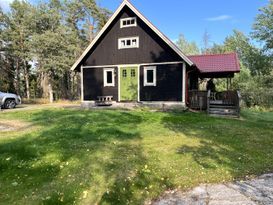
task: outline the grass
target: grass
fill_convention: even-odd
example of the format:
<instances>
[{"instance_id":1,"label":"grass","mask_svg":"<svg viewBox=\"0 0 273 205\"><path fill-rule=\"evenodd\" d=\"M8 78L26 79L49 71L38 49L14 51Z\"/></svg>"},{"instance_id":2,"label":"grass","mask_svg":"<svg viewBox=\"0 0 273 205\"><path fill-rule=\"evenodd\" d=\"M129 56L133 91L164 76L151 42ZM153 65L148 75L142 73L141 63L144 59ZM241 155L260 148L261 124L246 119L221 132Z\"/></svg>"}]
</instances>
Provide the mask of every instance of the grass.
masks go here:
<instances>
[{"instance_id":1,"label":"grass","mask_svg":"<svg viewBox=\"0 0 273 205\"><path fill-rule=\"evenodd\" d=\"M40 110L5 113L1 113L1 120L20 120L32 125L26 129L10 132L0 132L0 204L140 204L156 198L166 190L177 188L184 190L191 188L201 183L214 183L223 182L272 171L273 167L273 112L243 111L242 120L234 119L213 118L203 114L190 113L152 112L141 110L130 111L112 110L82 111L70 109L45 109Z\"/></svg>"}]
</instances>

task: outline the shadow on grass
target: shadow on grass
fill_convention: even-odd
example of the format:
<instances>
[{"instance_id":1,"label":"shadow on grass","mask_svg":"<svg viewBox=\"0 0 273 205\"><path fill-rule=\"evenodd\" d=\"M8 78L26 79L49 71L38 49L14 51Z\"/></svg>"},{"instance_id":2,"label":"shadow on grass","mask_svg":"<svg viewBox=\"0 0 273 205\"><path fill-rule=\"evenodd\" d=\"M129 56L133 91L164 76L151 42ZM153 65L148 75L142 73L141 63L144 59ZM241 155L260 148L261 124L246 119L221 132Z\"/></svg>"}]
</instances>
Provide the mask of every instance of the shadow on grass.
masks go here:
<instances>
[{"instance_id":1,"label":"shadow on grass","mask_svg":"<svg viewBox=\"0 0 273 205\"><path fill-rule=\"evenodd\" d=\"M242 120L209 117L202 114L194 114L190 113L180 114L170 113L162 119L162 124L167 128L175 132L183 134L188 137L199 139L199 144L196 146L181 145L176 151L180 155L190 154L193 160L205 169L218 169L219 167L223 167L228 170L234 178L240 178L250 174L259 174L265 172L272 171L273 167L273 151L272 153L273 142L272 138L273 134L273 129L272 125L273 119L273 115L262 121L258 121L254 118L246 113L244 113L245 120L241 121ZM258 118L262 117L262 112Z\"/></svg>"},{"instance_id":2,"label":"shadow on grass","mask_svg":"<svg viewBox=\"0 0 273 205\"><path fill-rule=\"evenodd\" d=\"M9 204L13 203L22 204L75 204L79 203L88 204L142 204L147 197L151 184L161 187L158 191L173 186L155 176L145 167L147 159L145 158L141 144L141 137L137 127L143 120L141 115L133 112L113 111L88 111L66 110L42 110L33 112L28 120L35 125L38 125L39 129L16 138L4 141L0 143L0 199L2 203Z\"/></svg>"}]
</instances>

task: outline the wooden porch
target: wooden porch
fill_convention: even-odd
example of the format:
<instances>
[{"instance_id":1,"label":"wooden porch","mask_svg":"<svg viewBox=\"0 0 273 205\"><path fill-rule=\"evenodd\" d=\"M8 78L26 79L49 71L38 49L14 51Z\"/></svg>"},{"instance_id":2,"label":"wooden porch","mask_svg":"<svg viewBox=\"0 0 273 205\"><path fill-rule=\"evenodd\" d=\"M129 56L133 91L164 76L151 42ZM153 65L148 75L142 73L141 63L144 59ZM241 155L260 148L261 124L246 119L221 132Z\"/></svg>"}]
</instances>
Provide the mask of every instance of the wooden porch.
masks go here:
<instances>
[{"instance_id":1,"label":"wooden porch","mask_svg":"<svg viewBox=\"0 0 273 205\"><path fill-rule=\"evenodd\" d=\"M189 90L188 93L188 105L191 109L200 110L207 110L208 114L213 115L221 115L239 117L240 115L240 93L237 91L231 91L231 90L220 92L203 91L193 90Z\"/></svg>"}]
</instances>

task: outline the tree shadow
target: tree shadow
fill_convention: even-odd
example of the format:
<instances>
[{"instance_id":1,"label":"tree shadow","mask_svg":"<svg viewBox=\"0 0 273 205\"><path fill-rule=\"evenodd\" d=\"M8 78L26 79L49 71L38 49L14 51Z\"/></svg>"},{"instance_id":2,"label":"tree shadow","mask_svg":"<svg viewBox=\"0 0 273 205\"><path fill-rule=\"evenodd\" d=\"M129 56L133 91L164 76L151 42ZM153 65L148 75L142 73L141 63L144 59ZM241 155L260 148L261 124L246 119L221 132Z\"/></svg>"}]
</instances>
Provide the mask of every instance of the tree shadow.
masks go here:
<instances>
[{"instance_id":1,"label":"tree shadow","mask_svg":"<svg viewBox=\"0 0 273 205\"><path fill-rule=\"evenodd\" d=\"M182 134L188 138L197 139L198 143L194 145L178 145L176 152L182 155L190 155L194 161L204 169L207 170L219 170L219 167L223 167L231 174L233 178L240 178L250 174L259 174L273 169L271 158L272 154L271 150L273 143L270 139L270 132L273 133L273 130L268 121L267 123L248 119L248 115L244 121L233 119L229 119L210 117L204 114L182 113L168 113L162 120L162 124L167 128L177 133Z\"/></svg>"},{"instance_id":2,"label":"tree shadow","mask_svg":"<svg viewBox=\"0 0 273 205\"><path fill-rule=\"evenodd\" d=\"M143 121L141 116L130 112L100 111L56 110L45 110L33 112L31 118L25 118L38 127L37 130L25 133L22 137L12 138L0 143L0 169L1 173L0 180L1 201L6 204L13 203L26 203L30 204L34 203L55 204L73 204L85 198L82 196L83 190L88 190L92 186L99 182L99 177L103 176L110 181L116 177L114 184L119 184L127 175L123 173L131 172L131 168L145 162L140 144L134 144L141 139L136 127ZM114 185L111 188L111 193L119 193L119 187ZM125 155L119 156L123 152L129 152ZM133 157L132 161L128 160L127 157ZM91 198L91 204L96 203ZM133 198L133 195L125 195L129 197ZM139 164L135 165L136 160ZM114 160L115 164L111 164ZM114 166L114 174L112 172Z\"/></svg>"}]
</instances>

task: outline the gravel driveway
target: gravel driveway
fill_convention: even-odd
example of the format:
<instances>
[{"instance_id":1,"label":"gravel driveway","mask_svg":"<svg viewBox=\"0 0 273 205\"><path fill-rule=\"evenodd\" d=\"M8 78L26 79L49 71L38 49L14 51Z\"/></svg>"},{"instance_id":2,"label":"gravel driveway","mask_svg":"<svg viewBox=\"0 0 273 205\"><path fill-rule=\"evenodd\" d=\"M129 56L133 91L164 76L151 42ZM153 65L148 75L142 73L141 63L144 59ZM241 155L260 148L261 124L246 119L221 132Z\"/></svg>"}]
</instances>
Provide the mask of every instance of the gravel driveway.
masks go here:
<instances>
[{"instance_id":1,"label":"gravel driveway","mask_svg":"<svg viewBox=\"0 0 273 205\"><path fill-rule=\"evenodd\" d=\"M273 174L266 174L252 180L238 182L225 184L211 185L202 185L188 192L174 192L166 193L166 195L157 201L151 204L155 205L273 205Z\"/></svg>"}]
</instances>

